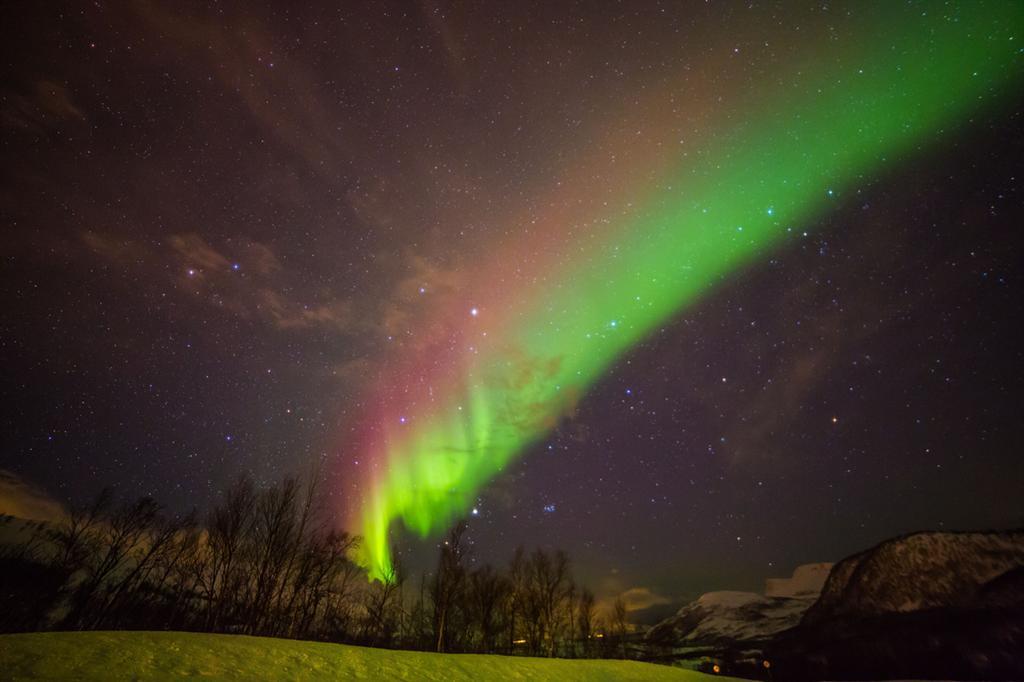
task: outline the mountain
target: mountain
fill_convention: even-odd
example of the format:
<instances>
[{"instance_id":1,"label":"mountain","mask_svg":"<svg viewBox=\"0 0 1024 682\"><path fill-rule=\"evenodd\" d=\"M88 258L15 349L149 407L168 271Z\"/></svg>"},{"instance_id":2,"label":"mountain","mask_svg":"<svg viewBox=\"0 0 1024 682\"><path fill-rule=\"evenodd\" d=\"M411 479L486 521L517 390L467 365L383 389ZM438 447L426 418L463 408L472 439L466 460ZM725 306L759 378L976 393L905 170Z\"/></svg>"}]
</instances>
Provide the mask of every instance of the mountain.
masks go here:
<instances>
[{"instance_id":1,"label":"mountain","mask_svg":"<svg viewBox=\"0 0 1024 682\"><path fill-rule=\"evenodd\" d=\"M65 512L62 505L43 491L12 472L4 469L0 469L0 516L9 516L32 521L54 522L59 520L63 517Z\"/></svg>"},{"instance_id":2,"label":"mountain","mask_svg":"<svg viewBox=\"0 0 1024 682\"><path fill-rule=\"evenodd\" d=\"M778 634L763 650L780 680L911 678L922 679L1001 680L1024 680L1024 577L1024 531L980 533L923 532L893 539L843 560L834 566L817 602L805 614L799 626Z\"/></svg>"},{"instance_id":3,"label":"mountain","mask_svg":"<svg viewBox=\"0 0 1024 682\"><path fill-rule=\"evenodd\" d=\"M969 607L978 601L986 585L1003 574L1024 565L1024 531L996 533L921 532L889 540L873 548L847 558L836 564L822 590L820 598L803 618L806 625L813 625L841 616L865 616L943 607Z\"/></svg>"},{"instance_id":4,"label":"mountain","mask_svg":"<svg viewBox=\"0 0 1024 682\"><path fill-rule=\"evenodd\" d=\"M791 578L767 580L763 595L746 592L716 592L703 595L651 629L646 638L651 645L676 649L669 657L703 655L720 663L723 671L749 677L763 677L767 660L774 680L943 679L976 680L1024 680L1024 569L1024 530L1000 532L920 532L888 540L834 564L815 564L798 567Z\"/></svg>"},{"instance_id":5,"label":"mountain","mask_svg":"<svg viewBox=\"0 0 1024 682\"><path fill-rule=\"evenodd\" d=\"M707 646L722 647L761 642L781 631L797 625L804 613L816 599L828 575L832 564L820 563L797 567L792 577L768 579L764 595L750 592L726 591L708 593L681 608L677 613L654 626L647 634L647 641L654 644L674 646Z\"/></svg>"}]
</instances>

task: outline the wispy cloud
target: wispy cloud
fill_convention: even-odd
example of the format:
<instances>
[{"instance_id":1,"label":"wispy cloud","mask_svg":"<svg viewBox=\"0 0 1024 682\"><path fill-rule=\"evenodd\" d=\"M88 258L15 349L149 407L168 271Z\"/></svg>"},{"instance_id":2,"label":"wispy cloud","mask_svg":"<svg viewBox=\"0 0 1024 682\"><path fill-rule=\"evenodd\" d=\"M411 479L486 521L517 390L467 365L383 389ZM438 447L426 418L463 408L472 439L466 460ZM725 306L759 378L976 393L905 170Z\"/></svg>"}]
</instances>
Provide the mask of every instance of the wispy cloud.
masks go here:
<instances>
[{"instance_id":1,"label":"wispy cloud","mask_svg":"<svg viewBox=\"0 0 1024 682\"><path fill-rule=\"evenodd\" d=\"M177 5L154 2L139 2L132 6L158 36L171 39L181 51L205 61L228 93L237 95L267 133L301 156L313 170L320 172L350 158L353 146L362 138L349 129L349 124L331 113L317 94L324 89L313 73L299 60L289 58L290 47L282 45L262 23L247 14L226 18L223 11L207 16L198 13L188 14Z\"/></svg>"},{"instance_id":2,"label":"wispy cloud","mask_svg":"<svg viewBox=\"0 0 1024 682\"><path fill-rule=\"evenodd\" d=\"M12 472L0 468L0 513L28 520L45 521L58 521L63 517L65 512L63 506L44 492L28 483Z\"/></svg>"},{"instance_id":3,"label":"wispy cloud","mask_svg":"<svg viewBox=\"0 0 1024 682\"><path fill-rule=\"evenodd\" d=\"M333 328L341 332L349 331L355 319L351 302L342 300L316 305L301 304L284 296L278 292L268 289L260 289L257 295L256 309L264 314L276 326L281 329L297 329L321 326Z\"/></svg>"},{"instance_id":4,"label":"wispy cloud","mask_svg":"<svg viewBox=\"0 0 1024 682\"><path fill-rule=\"evenodd\" d=\"M672 599L657 593L647 587L641 586L635 586L626 589L616 594L612 594L599 599L596 603L596 611L603 617L609 617L613 612L616 599L621 599L628 613L645 609L655 606L672 603Z\"/></svg>"},{"instance_id":5,"label":"wispy cloud","mask_svg":"<svg viewBox=\"0 0 1024 682\"><path fill-rule=\"evenodd\" d=\"M199 235L194 233L174 235L168 240L171 246L189 268L197 271L222 272L231 269L231 261L215 249Z\"/></svg>"},{"instance_id":6,"label":"wispy cloud","mask_svg":"<svg viewBox=\"0 0 1024 682\"><path fill-rule=\"evenodd\" d=\"M6 92L0 107L0 127L12 128L41 133L58 126L70 120L85 120L84 114L74 102L71 93L64 85L48 80L39 80L32 85L29 92Z\"/></svg>"},{"instance_id":7,"label":"wispy cloud","mask_svg":"<svg viewBox=\"0 0 1024 682\"><path fill-rule=\"evenodd\" d=\"M301 299L294 296L296 274L286 271L273 248L267 244L238 238L230 253L195 233L174 234L168 238L162 248L108 233L86 231L80 234L81 241L91 253L105 261L139 271L172 273L171 282L206 304L243 318L261 320L280 330L321 328L342 334L354 332L360 325L351 300L322 292L316 300Z\"/></svg>"},{"instance_id":8,"label":"wispy cloud","mask_svg":"<svg viewBox=\"0 0 1024 682\"><path fill-rule=\"evenodd\" d=\"M152 257L152 252L149 247L138 241L124 238L108 233L89 230L81 233L80 238L87 248L105 260L121 264L142 263Z\"/></svg>"}]
</instances>

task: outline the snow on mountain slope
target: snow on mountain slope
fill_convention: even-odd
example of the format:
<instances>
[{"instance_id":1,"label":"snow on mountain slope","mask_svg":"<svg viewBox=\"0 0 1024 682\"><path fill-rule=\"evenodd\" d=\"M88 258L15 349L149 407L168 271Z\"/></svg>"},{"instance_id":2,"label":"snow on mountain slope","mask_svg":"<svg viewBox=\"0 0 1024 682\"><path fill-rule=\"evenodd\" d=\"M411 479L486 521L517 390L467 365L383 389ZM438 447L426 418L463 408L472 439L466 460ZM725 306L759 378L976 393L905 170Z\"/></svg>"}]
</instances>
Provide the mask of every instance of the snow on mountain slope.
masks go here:
<instances>
[{"instance_id":1,"label":"snow on mountain slope","mask_svg":"<svg viewBox=\"0 0 1024 682\"><path fill-rule=\"evenodd\" d=\"M708 593L680 609L675 615L653 627L647 636L648 641L661 643L684 644L722 644L760 641L797 624L805 612L817 597L832 564L820 563L798 567L791 578L769 579L766 586L766 595L747 592L725 591Z\"/></svg>"}]
</instances>

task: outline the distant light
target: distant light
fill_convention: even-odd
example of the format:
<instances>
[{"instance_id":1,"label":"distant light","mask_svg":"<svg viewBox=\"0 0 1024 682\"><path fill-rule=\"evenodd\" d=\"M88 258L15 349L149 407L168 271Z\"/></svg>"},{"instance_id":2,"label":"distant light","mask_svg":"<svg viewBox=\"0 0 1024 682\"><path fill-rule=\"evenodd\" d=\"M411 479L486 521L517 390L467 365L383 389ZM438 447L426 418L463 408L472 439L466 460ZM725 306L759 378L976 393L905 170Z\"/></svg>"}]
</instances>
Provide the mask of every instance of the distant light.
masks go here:
<instances>
[{"instance_id":1,"label":"distant light","mask_svg":"<svg viewBox=\"0 0 1024 682\"><path fill-rule=\"evenodd\" d=\"M478 308L474 307L470 309L470 315L475 317L478 316L479 312Z\"/></svg>"},{"instance_id":2,"label":"distant light","mask_svg":"<svg viewBox=\"0 0 1024 682\"><path fill-rule=\"evenodd\" d=\"M771 207L770 206L767 210L767 214L771 217L774 213L774 209Z\"/></svg>"},{"instance_id":3,"label":"distant light","mask_svg":"<svg viewBox=\"0 0 1024 682\"><path fill-rule=\"evenodd\" d=\"M426 292L426 288L422 286L420 287L419 288L419 293L421 294L425 294Z\"/></svg>"},{"instance_id":4,"label":"distant light","mask_svg":"<svg viewBox=\"0 0 1024 682\"><path fill-rule=\"evenodd\" d=\"M543 510L546 513L554 513L556 510L556 505L554 504L548 504L544 505Z\"/></svg>"},{"instance_id":5,"label":"distant light","mask_svg":"<svg viewBox=\"0 0 1024 682\"><path fill-rule=\"evenodd\" d=\"M618 326L618 321L616 320L611 320L610 322L610 326L614 328Z\"/></svg>"},{"instance_id":6,"label":"distant light","mask_svg":"<svg viewBox=\"0 0 1024 682\"><path fill-rule=\"evenodd\" d=\"M226 435L225 440L229 442L233 440L233 436L231 435Z\"/></svg>"},{"instance_id":7,"label":"distant light","mask_svg":"<svg viewBox=\"0 0 1024 682\"><path fill-rule=\"evenodd\" d=\"M187 274L190 276L194 276L196 274L196 270L191 268L187 270Z\"/></svg>"},{"instance_id":8,"label":"distant light","mask_svg":"<svg viewBox=\"0 0 1024 682\"><path fill-rule=\"evenodd\" d=\"M400 416L399 418L399 422L403 424L404 424L407 422L407 418L404 416Z\"/></svg>"},{"instance_id":9,"label":"distant light","mask_svg":"<svg viewBox=\"0 0 1024 682\"><path fill-rule=\"evenodd\" d=\"M831 419L832 423L835 424L838 422L838 417L834 416Z\"/></svg>"},{"instance_id":10,"label":"distant light","mask_svg":"<svg viewBox=\"0 0 1024 682\"><path fill-rule=\"evenodd\" d=\"M239 263L235 263L232 265L232 269L236 271L240 269L240 265Z\"/></svg>"},{"instance_id":11,"label":"distant light","mask_svg":"<svg viewBox=\"0 0 1024 682\"><path fill-rule=\"evenodd\" d=\"M479 514L479 509L475 507L473 509L472 507L471 514L474 516L478 516Z\"/></svg>"}]
</instances>

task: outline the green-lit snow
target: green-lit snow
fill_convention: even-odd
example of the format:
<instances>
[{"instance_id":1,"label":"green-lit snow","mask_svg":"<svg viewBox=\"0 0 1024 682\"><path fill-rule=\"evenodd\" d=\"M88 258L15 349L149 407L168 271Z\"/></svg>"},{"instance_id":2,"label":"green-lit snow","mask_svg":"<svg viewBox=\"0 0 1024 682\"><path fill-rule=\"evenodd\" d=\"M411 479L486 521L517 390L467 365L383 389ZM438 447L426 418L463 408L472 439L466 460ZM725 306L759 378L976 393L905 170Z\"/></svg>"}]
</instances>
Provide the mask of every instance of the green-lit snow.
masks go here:
<instances>
[{"instance_id":1,"label":"green-lit snow","mask_svg":"<svg viewBox=\"0 0 1024 682\"><path fill-rule=\"evenodd\" d=\"M696 682L712 677L696 672L645 663L613 660L572 660L461 654L441 654L388 650L324 643L241 636L170 632L60 632L0 635L0 679L9 680L153 680L201 678L243 680L445 680L655 680Z\"/></svg>"}]
</instances>

